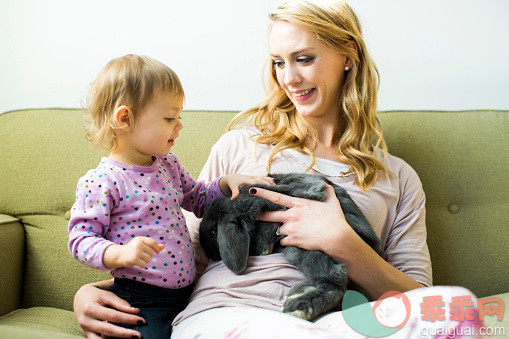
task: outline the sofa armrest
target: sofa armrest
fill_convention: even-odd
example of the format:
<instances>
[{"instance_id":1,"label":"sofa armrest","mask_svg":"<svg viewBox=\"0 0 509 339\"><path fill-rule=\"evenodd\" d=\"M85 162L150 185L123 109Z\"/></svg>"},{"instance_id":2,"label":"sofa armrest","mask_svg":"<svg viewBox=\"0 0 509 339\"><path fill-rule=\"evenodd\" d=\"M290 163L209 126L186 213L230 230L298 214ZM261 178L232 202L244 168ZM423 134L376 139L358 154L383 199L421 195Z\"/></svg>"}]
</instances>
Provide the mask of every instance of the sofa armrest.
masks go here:
<instances>
[{"instance_id":1,"label":"sofa armrest","mask_svg":"<svg viewBox=\"0 0 509 339\"><path fill-rule=\"evenodd\" d=\"M21 291L23 278L25 235L23 227L19 219L6 215L0 214L0 266L2 269L2 274L0 274L0 316L4 315L20 307Z\"/></svg>"}]
</instances>

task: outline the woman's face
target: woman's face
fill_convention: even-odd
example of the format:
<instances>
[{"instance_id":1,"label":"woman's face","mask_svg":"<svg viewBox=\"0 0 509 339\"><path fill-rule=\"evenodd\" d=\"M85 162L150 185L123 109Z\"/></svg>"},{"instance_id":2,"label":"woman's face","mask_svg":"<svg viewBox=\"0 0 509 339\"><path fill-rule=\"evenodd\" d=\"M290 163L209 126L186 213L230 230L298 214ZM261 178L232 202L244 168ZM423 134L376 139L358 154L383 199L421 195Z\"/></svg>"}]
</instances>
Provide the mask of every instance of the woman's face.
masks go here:
<instances>
[{"instance_id":1,"label":"woman's face","mask_svg":"<svg viewBox=\"0 0 509 339\"><path fill-rule=\"evenodd\" d=\"M344 68L347 62L347 58L335 52L323 42L317 39L315 34L283 20L276 20L273 24L270 34L270 52L278 82L295 106L300 115L309 122L336 121L339 112L338 96L344 80Z\"/></svg>"}]
</instances>

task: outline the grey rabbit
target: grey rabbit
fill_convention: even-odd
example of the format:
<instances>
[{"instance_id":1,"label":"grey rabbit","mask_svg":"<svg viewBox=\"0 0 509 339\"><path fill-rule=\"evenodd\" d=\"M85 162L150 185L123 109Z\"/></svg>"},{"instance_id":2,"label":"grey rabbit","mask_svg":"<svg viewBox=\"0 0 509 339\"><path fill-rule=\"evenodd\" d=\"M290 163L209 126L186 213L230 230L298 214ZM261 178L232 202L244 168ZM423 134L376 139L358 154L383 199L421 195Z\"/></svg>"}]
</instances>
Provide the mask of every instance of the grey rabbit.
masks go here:
<instances>
[{"instance_id":1,"label":"grey rabbit","mask_svg":"<svg viewBox=\"0 0 509 339\"><path fill-rule=\"evenodd\" d=\"M349 284L346 266L341 260L333 258L321 251L309 251L293 246L280 246L279 241L282 237L275 234L281 223L265 222L256 220L263 210L282 210L286 208L249 194L250 187L261 187L292 196L322 201L327 197L326 184L332 185L341 204L346 220L359 236L381 256L380 242L372 227L355 203L344 189L321 176L296 173L289 174L272 174L276 185L257 185L243 187L238 197L232 202L228 196L214 200L202 219L199 231L201 244L207 257L215 261L223 260L226 266L237 275L246 269L249 255L265 255L278 251L283 252L287 260L302 271L308 280L292 287L285 301L283 312L311 321L328 312L341 309L341 302L347 288L357 288L353 283Z\"/></svg>"}]
</instances>

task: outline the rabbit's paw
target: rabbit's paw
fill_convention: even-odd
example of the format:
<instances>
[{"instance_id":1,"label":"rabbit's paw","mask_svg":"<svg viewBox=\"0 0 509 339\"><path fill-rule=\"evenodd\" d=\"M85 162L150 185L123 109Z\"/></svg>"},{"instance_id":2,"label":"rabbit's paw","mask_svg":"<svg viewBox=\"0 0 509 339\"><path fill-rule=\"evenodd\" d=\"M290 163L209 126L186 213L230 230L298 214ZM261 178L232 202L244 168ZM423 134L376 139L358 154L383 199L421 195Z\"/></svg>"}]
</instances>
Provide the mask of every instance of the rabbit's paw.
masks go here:
<instances>
[{"instance_id":1,"label":"rabbit's paw","mask_svg":"<svg viewBox=\"0 0 509 339\"><path fill-rule=\"evenodd\" d=\"M320 303L320 295L322 292L317 287L301 284L294 287L290 292L285 301L284 306L283 312L309 321L313 320L318 316L317 311L314 306L316 303Z\"/></svg>"},{"instance_id":2,"label":"rabbit's paw","mask_svg":"<svg viewBox=\"0 0 509 339\"><path fill-rule=\"evenodd\" d=\"M320 316L334 309L338 309L343 296L343 293L335 286L331 284L316 284L318 283L310 281L294 286L290 291L285 301L283 312L309 321L313 321Z\"/></svg>"}]
</instances>

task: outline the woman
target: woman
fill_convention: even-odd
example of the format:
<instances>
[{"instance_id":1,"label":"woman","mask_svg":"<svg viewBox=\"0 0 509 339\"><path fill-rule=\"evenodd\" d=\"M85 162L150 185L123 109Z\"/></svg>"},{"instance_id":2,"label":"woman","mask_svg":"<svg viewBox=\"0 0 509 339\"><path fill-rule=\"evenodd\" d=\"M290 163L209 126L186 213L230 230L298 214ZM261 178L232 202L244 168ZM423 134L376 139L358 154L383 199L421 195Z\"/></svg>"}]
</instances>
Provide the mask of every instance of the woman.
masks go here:
<instances>
[{"instance_id":1,"label":"woman","mask_svg":"<svg viewBox=\"0 0 509 339\"><path fill-rule=\"evenodd\" d=\"M330 180L346 189L362 210L380 238L385 254L382 259L354 233L345 220L338 200L331 193L325 203L289 197L258 188L255 194L288 207L287 211L267 212L260 218L267 221L284 222L279 231L285 235L281 245L293 245L312 250L321 250L346 262L350 279L360 286L374 301L388 291L406 292L431 285L431 266L426 241L424 195L418 175L403 161L387 153L376 111L376 94L378 87L378 72L365 47L359 22L351 8L344 2L334 1L318 4L305 1L286 2L271 14L270 45L271 66L270 85L266 99L259 105L240 114L231 124L230 129L214 146L199 179L207 181L229 173L263 175L267 173L304 172L326 175ZM288 336L292 333L321 333L326 337L340 333L348 337L357 334L345 324L340 311L325 317L314 324L280 313L285 296L291 286L306 278L279 253L250 259L248 274L238 276L228 271L222 262L211 263L198 282L190 304L175 320L174 337L242 335L255 337L263 323L263 330ZM111 282L102 282L82 287L75 297L75 314L87 337L94 337L95 333L127 337L138 334L110 324L122 322L133 324L143 321L128 304L103 290ZM406 328L407 334L419 328L437 324L419 322L419 304L424 293L411 291L408 295L412 306L413 325ZM196 246L196 262L206 262L200 250L197 237L198 221L188 215L188 224ZM465 295L471 293L463 289L446 288L433 293ZM243 121L249 126L236 129Z\"/></svg>"}]
</instances>

